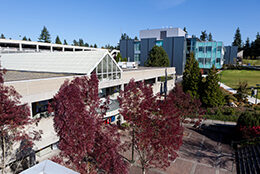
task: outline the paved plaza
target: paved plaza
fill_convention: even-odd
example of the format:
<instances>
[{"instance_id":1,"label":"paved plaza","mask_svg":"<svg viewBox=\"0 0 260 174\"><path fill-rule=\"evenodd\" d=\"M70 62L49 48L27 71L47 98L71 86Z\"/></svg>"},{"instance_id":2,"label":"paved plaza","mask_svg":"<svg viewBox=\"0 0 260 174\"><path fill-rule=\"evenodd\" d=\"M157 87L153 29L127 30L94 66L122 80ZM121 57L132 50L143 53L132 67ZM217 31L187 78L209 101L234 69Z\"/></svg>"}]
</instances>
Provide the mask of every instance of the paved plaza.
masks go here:
<instances>
[{"instance_id":1,"label":"paved plaza","mask_svg":"<svg viewBox=\"0 0 260 174\"><path fill-rule=\"evenodd\" d=\"M200 129L196 129L191 126L185 126L184 132L183 143L178 153L179 157L174 161L171 164L166 170L156 169L151 169L146 173L151 174L229 174L236 173L235 157L234 152L230 145L232 136L232 126L222 125L210 125L208 126L204 126ZM130 174L137 174L141 173L141 169L137 162L130 167ZM130 157L130 153L126 156Z\"/></svg>"}]
</instances>

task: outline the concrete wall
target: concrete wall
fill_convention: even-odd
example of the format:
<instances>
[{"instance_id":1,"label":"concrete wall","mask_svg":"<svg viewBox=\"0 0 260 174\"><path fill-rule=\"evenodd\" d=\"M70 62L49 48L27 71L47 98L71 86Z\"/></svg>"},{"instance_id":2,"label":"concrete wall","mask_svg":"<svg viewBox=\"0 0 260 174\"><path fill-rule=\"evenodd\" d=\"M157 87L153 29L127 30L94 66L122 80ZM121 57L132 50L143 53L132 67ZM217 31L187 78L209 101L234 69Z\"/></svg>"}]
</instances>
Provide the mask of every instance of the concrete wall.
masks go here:
<instances>
[{"instance_id":1,"label":"concrete wall","mask_svg":"<svg viewBox=\"0 0 260 174\"><path fill-rule=\"evenodd\" d=\"M163 28L159 29L153 29L141 30L139 33L140 40L141 39L156 38L158 40L162 39L160 37L161 30L162 31L166 31L166 37L170 37L185 36L186 32L185 33L182 29L178 28Z\"/></svg>"}]
</instances>

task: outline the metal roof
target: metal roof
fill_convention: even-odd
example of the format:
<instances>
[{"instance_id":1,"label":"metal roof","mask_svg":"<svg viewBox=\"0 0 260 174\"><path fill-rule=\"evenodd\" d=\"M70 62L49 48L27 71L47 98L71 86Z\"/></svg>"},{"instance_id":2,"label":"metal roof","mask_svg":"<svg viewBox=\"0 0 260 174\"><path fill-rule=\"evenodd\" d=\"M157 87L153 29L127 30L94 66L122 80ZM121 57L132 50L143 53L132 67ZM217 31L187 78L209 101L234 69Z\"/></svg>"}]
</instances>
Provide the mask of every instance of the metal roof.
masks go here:
<instances>
[{"instance_id":1,"label":"metal roof","mask_svg":"<svg viewBox=\"0 0 260 174\"><path fill-rule=\"evenodd\" d=\"M43 72L66 73L89 74L92 72L92 71L105 56L109 54L107 50L101 50L97 51L92 51L70 52L62 52L40 53L27 53L5 54L0 54L0 59L2 67L9 70L33 71L38 72Z\"/></svg>"},{"instance_id":2,"label":"metal roof","mask_svg":"<svg viewBox=\"0 0 260 174\"><path fill-rule=\"evenodd\" d=\"M53 162L49 160L46 160L42 162L20 173L23 174L79 174L79 173L65 167Z\"/></svg>"}]
</instances>

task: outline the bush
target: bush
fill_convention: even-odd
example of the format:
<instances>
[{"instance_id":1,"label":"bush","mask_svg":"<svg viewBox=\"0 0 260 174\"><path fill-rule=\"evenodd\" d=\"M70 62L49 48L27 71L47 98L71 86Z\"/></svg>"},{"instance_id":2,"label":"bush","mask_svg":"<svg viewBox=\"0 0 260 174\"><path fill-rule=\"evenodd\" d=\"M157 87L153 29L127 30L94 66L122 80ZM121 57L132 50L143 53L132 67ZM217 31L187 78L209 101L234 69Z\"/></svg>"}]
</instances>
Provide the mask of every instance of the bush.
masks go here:
<instances>
[{"instance_id":1,"label":"bush","mask_svg":"<svg viewBox=\"0 0 260 174\"><path fill-rule=\"evenodd\" d=\"M243 113L242 113L238 119L237 124L240 127L246 127L250 128L254 126L260 126L260 114L256 112L253 112L247 111Z\"/></svg>"}]
</instances>

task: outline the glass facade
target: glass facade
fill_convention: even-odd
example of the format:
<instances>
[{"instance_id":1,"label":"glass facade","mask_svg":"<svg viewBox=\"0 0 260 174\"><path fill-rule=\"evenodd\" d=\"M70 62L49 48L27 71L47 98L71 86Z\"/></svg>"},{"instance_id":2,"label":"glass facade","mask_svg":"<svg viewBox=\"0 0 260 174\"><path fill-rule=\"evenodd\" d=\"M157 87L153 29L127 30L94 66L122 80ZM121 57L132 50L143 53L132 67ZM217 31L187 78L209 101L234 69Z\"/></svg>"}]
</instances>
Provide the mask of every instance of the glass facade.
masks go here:
<instances>
[{"instance_id":1,"label":"glass facade","mask_svg":"<svg viewBox=\"0 0 260 174\"><path fill-rule=\"evenodd\" d=\"M199 67L203 69L210 69L214 64L217 69L218 69L222 68L224 56L224 46L222 42L218 42L214 41L202 42L198 41L196 42L195 51L195 57L198 61L199 63Z\"/></svg>"},{"instance_id":2,"label":"glass facade","mask_svg":"<svg viewBox=\"0 0 260 174\"><path fill-rule=\"evenodd\" d=\"M106 80L111 80L120 79L121 77L121 72L117 65L116 64L112 59L110 56L106 55L98 65L97 68L94 69L92 73L95 72L96 72L97 75L99 80L101 81Z\"/></svg>"},{"instance_id":3,"label":"glass facade","mask_svg":"<svg viewBox=\"0 0 260 174\"><path fill-rule=\"evenodd\" d=\"M157 46L161 46L162 48L163 44L163 40L157 40L156 43Z\"/></svg>"}]
</instances>

